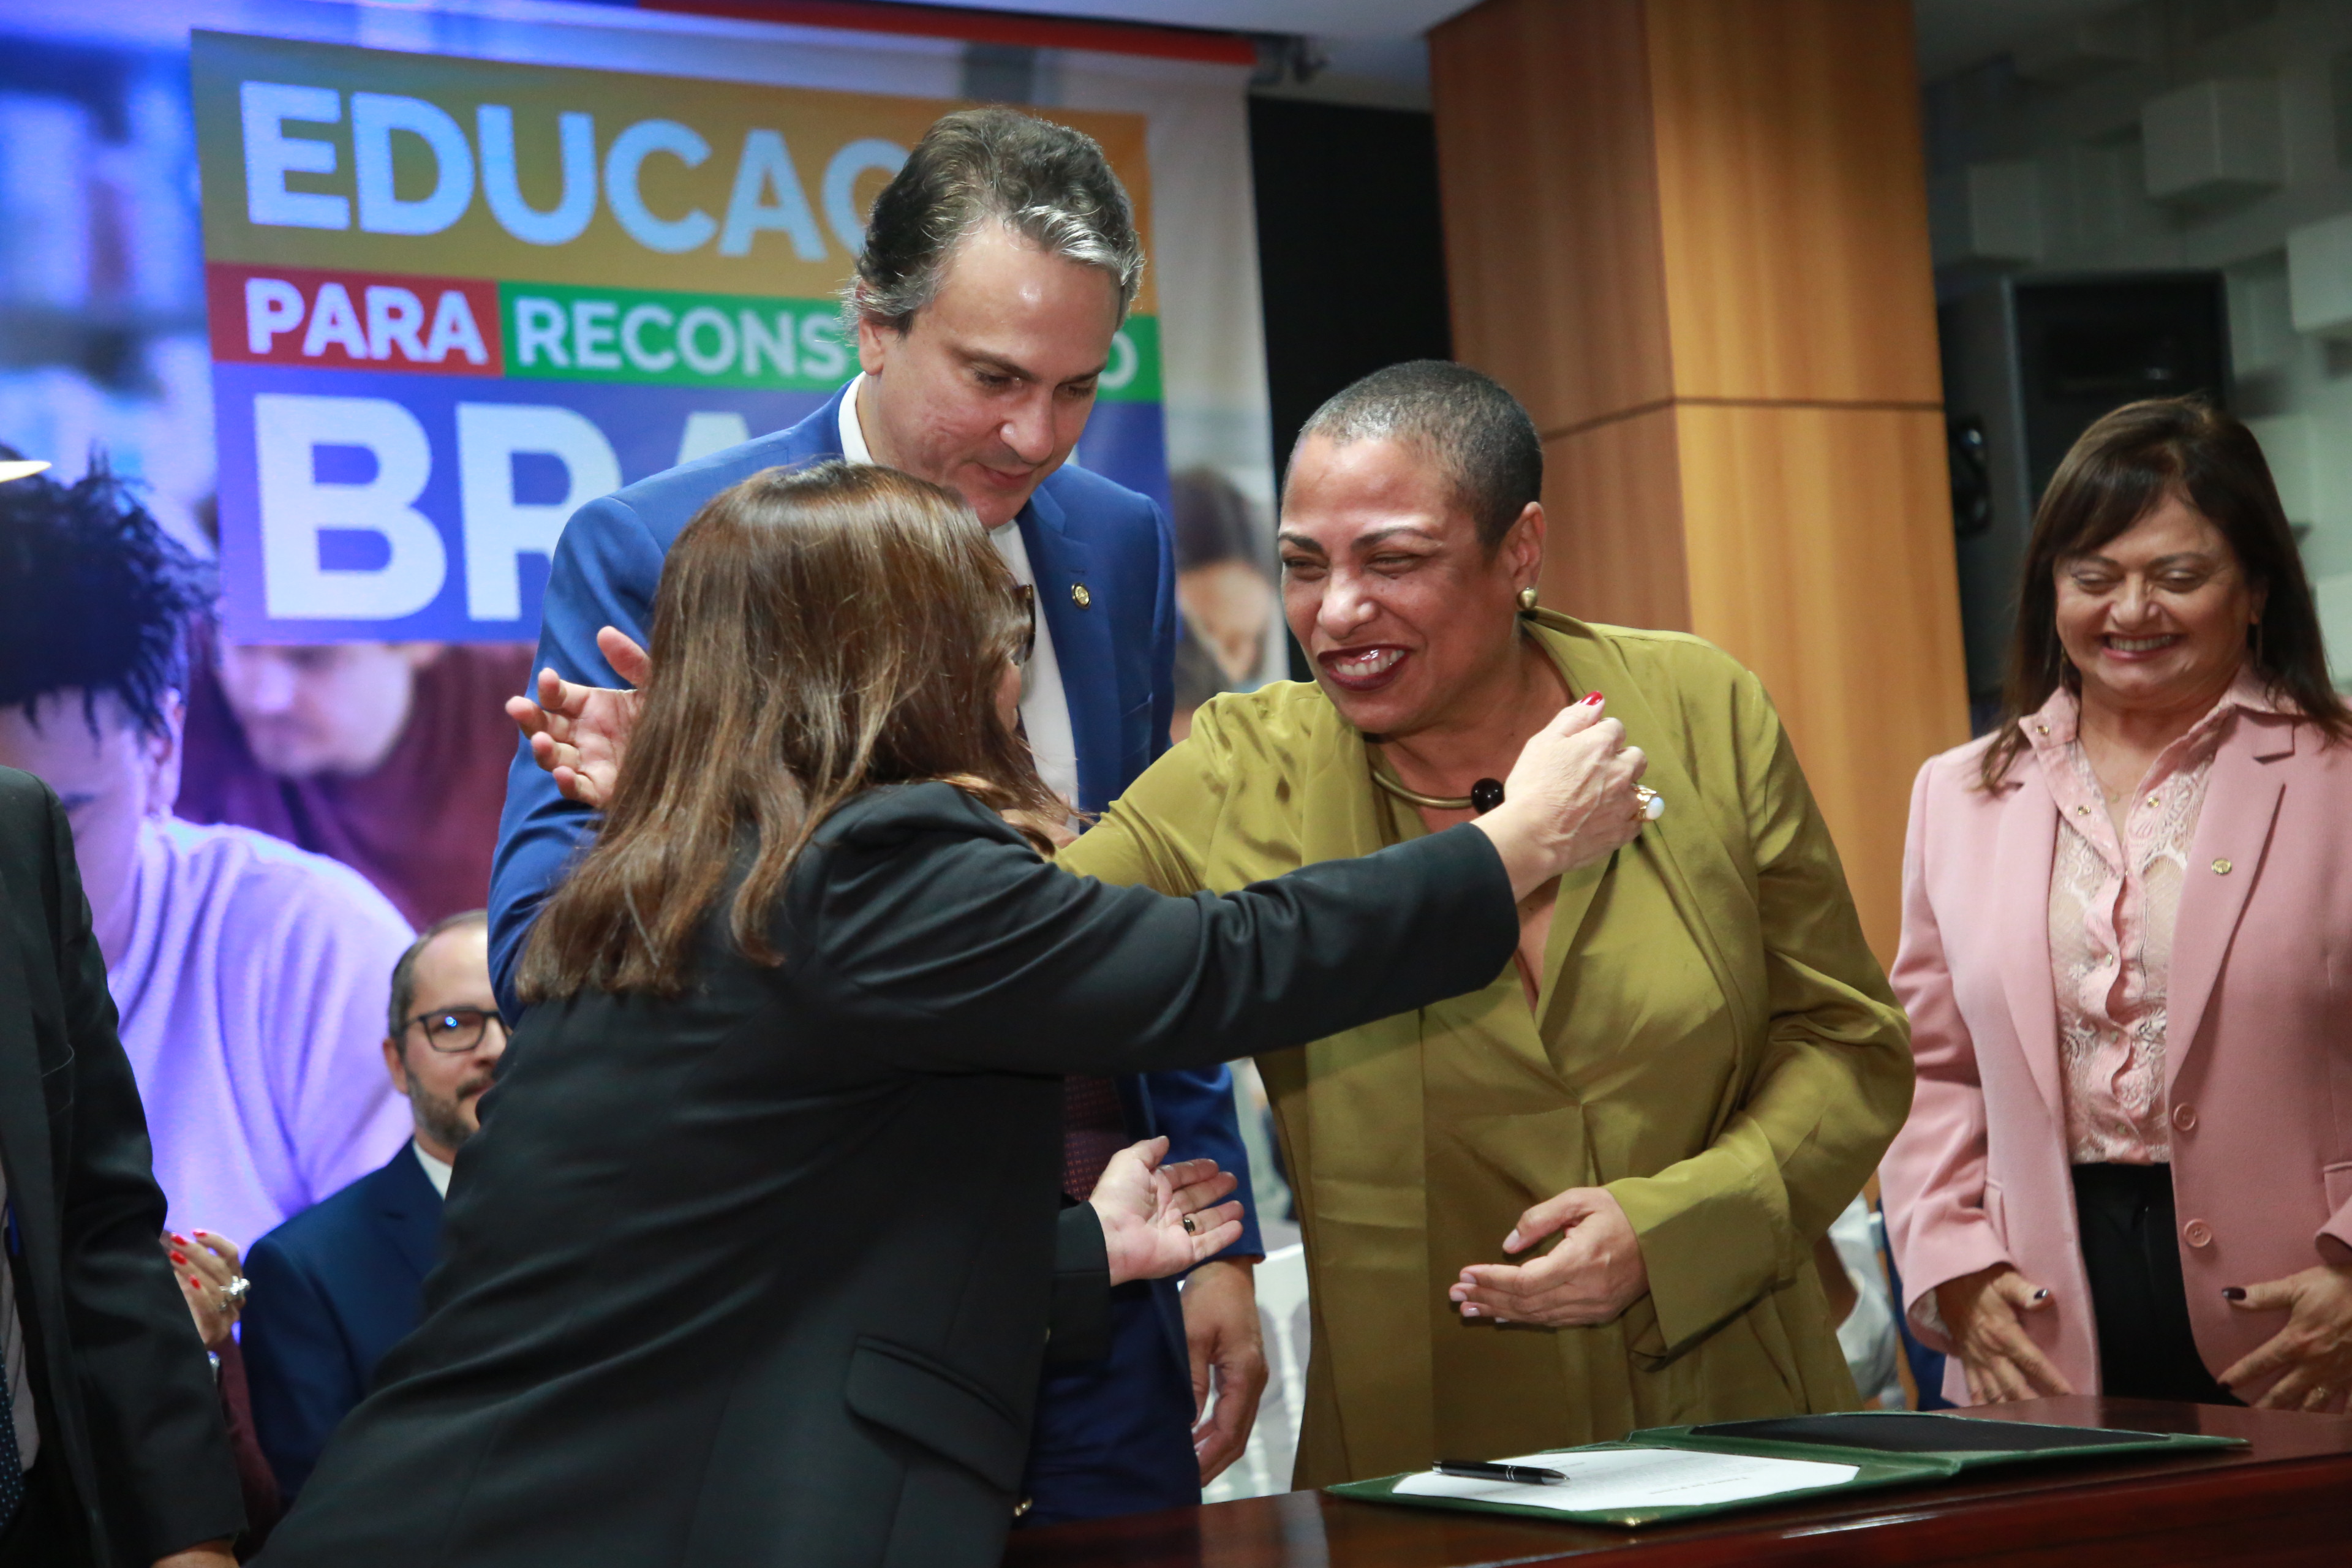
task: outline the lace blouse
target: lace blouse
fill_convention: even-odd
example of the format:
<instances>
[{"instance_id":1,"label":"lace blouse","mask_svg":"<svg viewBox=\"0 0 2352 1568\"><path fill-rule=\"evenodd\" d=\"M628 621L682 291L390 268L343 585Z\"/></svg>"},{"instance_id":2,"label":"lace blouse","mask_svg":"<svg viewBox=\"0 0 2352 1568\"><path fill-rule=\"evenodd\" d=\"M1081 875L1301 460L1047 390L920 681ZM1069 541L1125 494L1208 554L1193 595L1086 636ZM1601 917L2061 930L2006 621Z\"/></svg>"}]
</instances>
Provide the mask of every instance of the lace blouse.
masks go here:
<instances>
[{"instance_id":1,"label":"lace blouse","mask_svg":"<svg viewBox=\"0 0 2352 1568\"><path fill-rule=\"evenodd\" d=\"M2135 792L2120 837L2078 734L2077 700L2063 689L2025 722L2026 733L2062 814L2049 892L2048 922L2070 1163L2164 1163L2170 1152L2164 1089L2167 1005L2172 940L2186 871L2216 751L2239 709L2272 710L2260 683L2243 672L2213 710L2159 755Z\"/></svg>"}]
</instances>

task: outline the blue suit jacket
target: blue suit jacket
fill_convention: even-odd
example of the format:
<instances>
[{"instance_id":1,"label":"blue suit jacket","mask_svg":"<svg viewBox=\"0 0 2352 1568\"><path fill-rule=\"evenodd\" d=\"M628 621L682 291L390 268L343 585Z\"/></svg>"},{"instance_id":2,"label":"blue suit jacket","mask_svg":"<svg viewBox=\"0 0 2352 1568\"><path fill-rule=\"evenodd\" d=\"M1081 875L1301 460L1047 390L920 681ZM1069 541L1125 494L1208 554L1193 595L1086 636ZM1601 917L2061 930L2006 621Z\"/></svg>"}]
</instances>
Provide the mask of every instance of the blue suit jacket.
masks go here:
<instances>
[{"instance_id":1,"label":"blue suit jacket","mask_svg":"<svg viewBox=\"0 0 2352 1568\"><path fill-rule=\"evenodd\" d=\"M437 1256L444 1203L407 1143L385 1165L279 1226L253 1245L243 1263L253 1287L240 1331L257 1436L289 1502L304 1485L334 1428L370 1390L376 1362L419 1322L421 1288Z\"/></svg>"},{"instance_id":2,"label":"blue suit jacket","mask_svg":"<svg viewBox=\"0 0 2352 1568\"><path fill-rule=\"evenodd\" d=\"M1081 809L1098 813L1165 749L1173 704L1172 663L1177 626L1171 530L1154 502L1097 475L1066 466L1044 481L1017 519L1037 583L1037 599L1061 671L1076 750ZM621 683L593 641L606 624L646 642L663 560L672 539L712 495L764 468L842 458L837 409L846 389L793 426L657 474L583 506L568 522L551 562L535 670L552 667L566 679L609 687ZM492 973L508 1017L520 1016L511 984L534 913L587 832L593 814L562 797L523 744L512 766L493 871L489 905ZM1212 1158L1240 1178L1244 1232L1230 1252L1262 1253L1227 1069L1158 1073L1119 1082L1135 1136L1169 1135L1171 1159ZM1085 607L1072 596L1079 584L1088 591Z\"/></svg>"}]
</instances>

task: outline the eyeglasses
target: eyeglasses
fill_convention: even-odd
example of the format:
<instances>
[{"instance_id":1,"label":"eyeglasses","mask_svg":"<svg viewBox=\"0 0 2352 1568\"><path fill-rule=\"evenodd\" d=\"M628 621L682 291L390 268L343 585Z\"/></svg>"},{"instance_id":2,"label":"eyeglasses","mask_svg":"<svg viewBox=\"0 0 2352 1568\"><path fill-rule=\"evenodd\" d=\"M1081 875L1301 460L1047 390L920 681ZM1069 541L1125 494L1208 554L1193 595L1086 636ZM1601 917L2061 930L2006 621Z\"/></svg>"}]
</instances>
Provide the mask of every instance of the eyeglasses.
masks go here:
<instances>
[{"instance_id":1,"label":"eyeglasses","mask_svg":"<svg viewBox=\"0 0 2352 1568\"><path fill-rule=\"evenodd\" d=\"M403 1032L422 1025L426 1044L436 1052L454 1055L471 1051L480 1045L490 1024L497 1023L502 1038L509 1033L505 1019L497 1011L466 1007L430 1010L405 1020Z\"/></svg>"},{"instance_id":2,"label":"eyeglasses","mask_svg":"<svg viewBox=\"0 0 2352 1568\"><path fill-rule=\"evenodd\" d=\"M1026 667L1034 654L1037 631L1035 588L1032 584L1015 584L1013 589L1013 599L1024 624L1024 631L1017 648L1013 657L1013 663L1017 667Z\"/></svg>"}]
</instances>

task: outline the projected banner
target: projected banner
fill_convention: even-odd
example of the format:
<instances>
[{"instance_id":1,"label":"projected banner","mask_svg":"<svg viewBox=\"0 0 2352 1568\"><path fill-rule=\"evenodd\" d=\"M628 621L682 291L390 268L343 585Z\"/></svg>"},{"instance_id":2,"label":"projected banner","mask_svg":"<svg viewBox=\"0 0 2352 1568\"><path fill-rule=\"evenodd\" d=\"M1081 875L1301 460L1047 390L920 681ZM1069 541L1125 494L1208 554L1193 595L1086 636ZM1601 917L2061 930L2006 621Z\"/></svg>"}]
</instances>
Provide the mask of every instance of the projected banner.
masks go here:
<instances>
[{"instance_id":1,"label":"projected banner","mask_svg":"<svg viewBox=\"0 0 2352 1568\"><path fill-rule=\"evenodd\" d=\"M863 239L863 213L944 104L932 100L490 62L197 32L193 60L217 433L225 625L235 641L531 640L550 553L573 509L627 482L800 419L856 370L836 301ZM1147 494L1168 496L1157 322L1150 284L1121 334L1076 460ZM1142 116L1055 111L1098 140L1132 194L1148 244L1150 197Z\"/></svg>"}]
</instances>

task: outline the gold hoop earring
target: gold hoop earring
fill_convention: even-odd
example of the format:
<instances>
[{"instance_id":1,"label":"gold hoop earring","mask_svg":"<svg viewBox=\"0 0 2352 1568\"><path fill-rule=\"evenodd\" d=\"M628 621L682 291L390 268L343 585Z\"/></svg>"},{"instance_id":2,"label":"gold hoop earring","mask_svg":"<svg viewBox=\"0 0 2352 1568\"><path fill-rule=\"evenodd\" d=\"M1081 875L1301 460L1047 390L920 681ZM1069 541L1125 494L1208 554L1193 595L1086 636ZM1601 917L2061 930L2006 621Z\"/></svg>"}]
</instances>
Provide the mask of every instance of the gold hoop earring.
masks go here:
<instances>
[{"instance_id":1,"label":"gold hoop earring","mask_svg":"<svg viewBox=\"0 0 2352 1568\"><path fill-rule=\"evenodd\" d=\"M1537 588L1531 585L1520 589L1517 596L1517 603L1521 613L1531 613L1538 607L1538 596Z\"/></svg>"}]
</instances>

